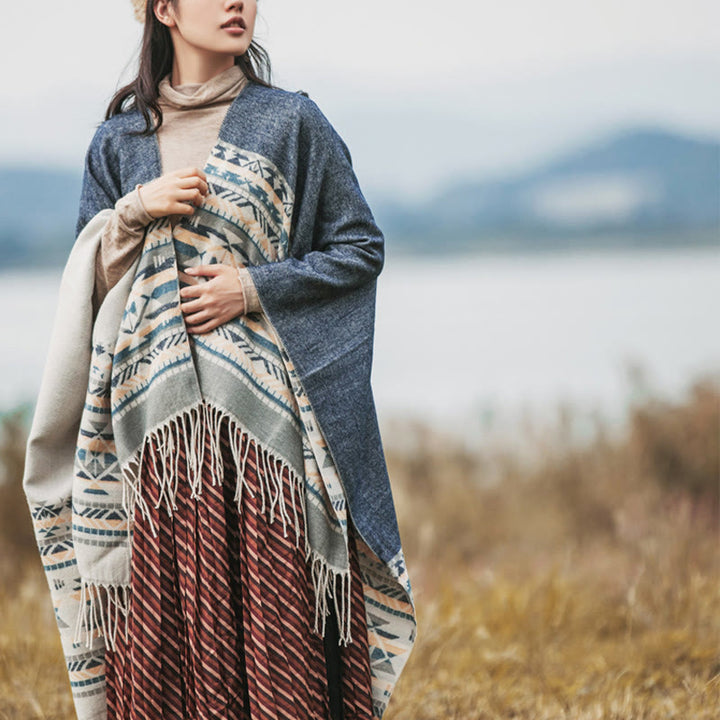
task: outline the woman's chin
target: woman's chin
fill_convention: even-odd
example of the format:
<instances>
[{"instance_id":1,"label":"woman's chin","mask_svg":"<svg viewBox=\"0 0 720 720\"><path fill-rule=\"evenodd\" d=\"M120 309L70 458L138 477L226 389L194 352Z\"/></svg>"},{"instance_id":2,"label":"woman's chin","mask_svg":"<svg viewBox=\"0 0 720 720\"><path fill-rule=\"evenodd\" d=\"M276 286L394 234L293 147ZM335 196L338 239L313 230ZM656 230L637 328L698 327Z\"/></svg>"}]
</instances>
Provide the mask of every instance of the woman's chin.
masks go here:
<instances>
[{"instance_id":1,"label":"woman's chin","mask_svg":"<svg viewBox=\"0 0 720 720\"><path fill-rule=\"evenodd\" d=\"M222 42L218 43L217 51L235 55L236 56L245 54L250 46L253 37L243 32L243 35L236 38L229 36L224 37Z\"/></svg>"}]
</instances>

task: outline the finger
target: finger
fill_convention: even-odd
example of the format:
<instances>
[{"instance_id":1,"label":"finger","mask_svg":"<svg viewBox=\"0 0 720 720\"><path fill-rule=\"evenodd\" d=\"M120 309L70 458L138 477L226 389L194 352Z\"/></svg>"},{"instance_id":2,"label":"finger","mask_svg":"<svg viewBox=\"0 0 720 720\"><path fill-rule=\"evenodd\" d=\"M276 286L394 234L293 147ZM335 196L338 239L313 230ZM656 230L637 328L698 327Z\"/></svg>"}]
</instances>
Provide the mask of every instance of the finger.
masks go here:
<instances>
[{"instance_id":1,"label":"finger","mask_svg":"<svg viewBox=\"0 0 720 720\"><path fill-rule=\"evenodd\" d=\"M195 186L199 187L207 183L207 177L203 175L189 174L191 175L179 176L176 182L182 187L190 187Z\"/></svg>"},{"instance_id":2,"label":"finger","mask_svg":"<svg viewBox=\"0 0 720 720\"><path fill-rule=\"evenodd\" d=\"M178 202L202 204L204 197L199 188L188 188L186 189L177 189L175 192L175 200Z\"/></svg>"},{"instance_id":3,"label":"finger","mask_svg":"<svg viewBox=\"0 0 720 720\"><path fill-rule=\"evenodd\" d=\"M215 320L214 320L199 326L192 326L188 328L188 332L195 334L202 334L210 331L218 327L221 323Z\"/></svg>"},{"instance_id":4,"label":"finger","mask_svg":"<svg viewBox=\"0 0 720 720\"><path fill-rule=\"evenodd\" d=\"M200 297L205 290L204 283L200 282L196 284L190 285L180 289L180 297L183 298Z\"/></svg>"},{"instance_id":5,"label":"finger","mask_svg":"<svg viewBox=\"0 0 720 720\"><path fill-rule=\"evenodd\" d=\"M178 181L178 187L182 189L189 189L196 188L205 196L209 191L209 187L207 181L200 177L196 176L190 176L188 177L180 178Z\"/></svg>"},{"instance_id":6,"label":"finger","mask_svg":"<svg viewBox=\"0 0 720 720\"><path fill-rule=\"evenodd\" d=\"M204 304L201 298L196 298L196 299L184 302L181 303L181 308L184 313L191 313L196 312L203 309Z\"/></svg>"},{"instance_id":7,"label":"finger","mask_svg":"<svg viewBox=\"0 0 720 720\"><path fill-rule=\"evenodd\" d=\"M186 324L194 325L211 320L214 318L208 310L200 310L200 311L186 315L185 316L185 320Z\"/></svg>"},{"instance_id":8,"label":"finger","mask_svg":"<svg viewBox=\"0 0 720 720\"><path fill-rule=\"evenodd\" d=\"M176 176L181 177L187 177L194 176L202 178L204 180L206 180L206 174L199 168L195 166L190 166L176 171Z\"/></svg>"},{"instance_id":9,"label":"finger","mask_svg":"<svg viewBox=\"0 0 720 720\"><path fill-rule=\"evenodd\" d=\"M171 202L169 206L170 212L167 214L189 215L193 215L197 209L197 205L178 202Z\"/></svg>"},{"instance_id":10,"label":"finger","mask_svg":"<svg viewBox=\"0 0 720 720\"><path fill-rule=\"evenodd\" d=\"M216 276L226 271L227 266L222 263L214 263L216 264L194 266L196 267L187 268L186 272L193 275L201 275Z\"/></svg>"}]
</instances>

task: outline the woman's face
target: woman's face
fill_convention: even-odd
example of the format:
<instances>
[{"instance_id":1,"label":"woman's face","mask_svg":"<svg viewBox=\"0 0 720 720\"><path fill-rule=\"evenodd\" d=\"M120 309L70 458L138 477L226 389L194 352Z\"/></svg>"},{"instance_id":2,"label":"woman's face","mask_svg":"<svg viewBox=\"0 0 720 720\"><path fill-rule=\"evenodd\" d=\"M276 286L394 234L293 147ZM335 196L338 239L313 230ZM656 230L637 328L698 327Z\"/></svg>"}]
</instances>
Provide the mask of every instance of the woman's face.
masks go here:
<instances>
[{"instance_id":1,"label":"woman's face","mask_svg":"<svg viewBox=\"0 0 720 720\"><path fill-rule=\"evenodd\" d=\"M166 0L156 0L155 11L159 19L170 28L176 52L199 51L235 56L244 54L250 45L253 35L257 9L257 0L178 0L173 4ZM228 26L228 22L239 19L239 23Z\"/></svg>"}]
</instances>

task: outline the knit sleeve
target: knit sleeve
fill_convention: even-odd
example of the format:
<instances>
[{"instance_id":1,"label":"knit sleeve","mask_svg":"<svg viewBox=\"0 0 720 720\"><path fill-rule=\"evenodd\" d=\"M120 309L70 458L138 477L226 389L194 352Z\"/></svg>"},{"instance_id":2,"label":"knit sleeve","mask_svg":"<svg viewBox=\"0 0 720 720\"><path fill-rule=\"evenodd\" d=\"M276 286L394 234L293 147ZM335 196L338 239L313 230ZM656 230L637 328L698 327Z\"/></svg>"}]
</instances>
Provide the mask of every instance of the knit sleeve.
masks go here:
<instances>
[{"instance_id":1,"label":"knit sleeve","mask_svg":"<svg viewBox=\"0 0 720 720\"><path fill-rule=\"evenodd\" d=\"M258 294L253 282L252 277L246 267L243 266L238 268L238 275L240 280L244 301L244 313L262 312L262 308L259 302Z\"/></svg>"},{"instance_id":2,"label":"knit sleeve","mask_svg":"<svg viewBox=\"0 0 720 720\"><path fill-rule=\"evenodd\" d=\"M301 312L348 293L373 281L381 271L384 261L384 237L376 222L359 186L347 145L314 102L308 99L309 112L300 141L301 147L298 166L298 186L292 220L290 257L281 261L248 267L262 306L270 317L278 317L288 311Z\"/></svg>"},{"instance_id":3,"label":"knit sleeve","mask_svg":"<svg viewBox=\"0 0 720 720\"><path fill-rule=\"evenodd\" d=\"M138 189L142 185L138 184L133 190L122 197L115 203L114 210L104 230L96 258L95 288L93 298L93 305L95 314L109 291L125 273L132 264L141 248L147 226L154 218L148 213L143 204Z\"/></svg>"},{"instance_id":4,"label":"knit sleeve","mask_svg":"<svg viewBox=\"0 0 720 720\"><path fill-rule=\"evenodd\" d=\"M307 97L302 109L293 212L289 241L289 257L275 262L247 266L255 284L261 304L283 350L292 362L299 382L327 444L347 494L349 507L364 509L353 518L360 536L387 561L398 553L399 539L396 523L386 510L393 505L371 385L377 279L384 265L384 237L361 190L346 143L315 104Z\"/></svg>"}]
</instances>

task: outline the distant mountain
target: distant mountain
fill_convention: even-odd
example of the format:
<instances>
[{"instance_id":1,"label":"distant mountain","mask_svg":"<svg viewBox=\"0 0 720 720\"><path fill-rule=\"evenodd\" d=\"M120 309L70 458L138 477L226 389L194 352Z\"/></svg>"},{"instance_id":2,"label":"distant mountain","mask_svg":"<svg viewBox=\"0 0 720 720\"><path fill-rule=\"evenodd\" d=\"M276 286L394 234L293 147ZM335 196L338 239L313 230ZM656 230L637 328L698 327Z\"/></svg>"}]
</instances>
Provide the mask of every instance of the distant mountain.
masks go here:
<instances>
[{"instance_id":1,"label":"distant mountain","mask_svg":"<svg viewBox=\"0 0 720 720\"><path fill-rule=\"evenodd\" d=\"M561 246L642 245L720 242L720 144L714 140L694 138L655 128L639 127L625 130L569 152L530 171L510 177L476 181L466 181L447 186L430 200L414 204L390 201L373 203L375 218L394 248L408 252L447 252L457 250L530 250ZM0 251L4 266L62 264L72 246L82 178L78 172L0 166Z\"/></svg>"},{"instance_id":2,"label":"distant mountain","mask_svg":"<svg viewBox=\"0 0 720 720\"><path fill-rule=\"evenodd\" d=\"M720 241L720 144L716 141L693 138L654 128L638 128L621 131L517 176L450 185L429 200L415 204L387 203L373 206L377 220L397 244L408 250L423 251L465 248L547 247L551 245L606 244L658 244Z\"/></svg>"}]
</instances>

